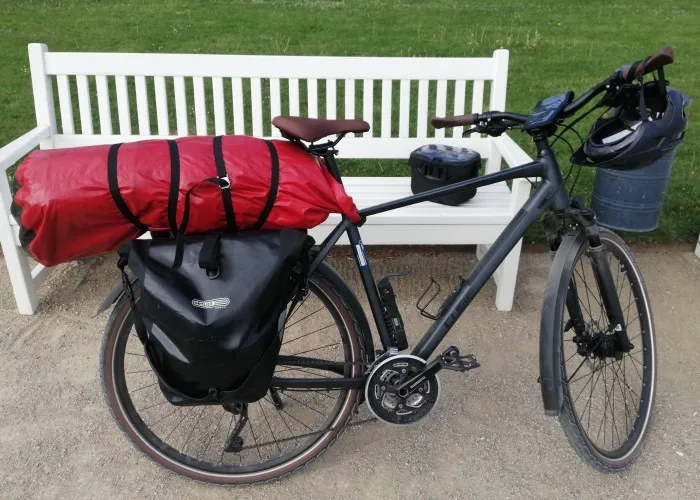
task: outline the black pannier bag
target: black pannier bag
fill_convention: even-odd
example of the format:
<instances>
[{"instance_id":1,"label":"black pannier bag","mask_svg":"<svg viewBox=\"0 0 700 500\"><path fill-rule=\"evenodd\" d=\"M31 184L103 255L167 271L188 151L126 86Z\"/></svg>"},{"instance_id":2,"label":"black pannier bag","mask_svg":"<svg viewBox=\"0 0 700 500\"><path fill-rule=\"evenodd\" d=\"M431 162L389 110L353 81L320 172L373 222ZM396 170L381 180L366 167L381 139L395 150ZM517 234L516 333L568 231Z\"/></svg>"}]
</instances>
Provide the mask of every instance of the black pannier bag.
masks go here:
<instances>
[{"instance_id":1,"label":"black pannier bag","mask_svg":"<svg viewBox=\"0 0 700 500\"><path fill-rule=\"evenodd\" d=\"M433 144L420 147L410 154L408 163L411 169L411 189L414 194L420 193L476 177L481 164L481 156L475 151L465 148ZM431 201L452 206L456 206L466 202L476 195L476 187L454 194L443 196Z\"/></svg>"},{"instance_id":2,"label":"black pannier bag","mask_svg":"<svg viewBox=\"0 0 700 500\"><path fill-rule=\"evenodd\" d=\"M170 403L178 405L219 404L233 402L253 402L263 397L268 390L281 344L287 304L294 299L304 282L308 251L314 240L301 230L284 229L223 234L217 233L187 237L181 241L174 239L137 240L126 243L119 251L121 269L126 263L140 283L134 324L150 364L158 376L161 390ZM126 291L134 297L129 280L125 279Z\"/></svg>"}]
</instances>

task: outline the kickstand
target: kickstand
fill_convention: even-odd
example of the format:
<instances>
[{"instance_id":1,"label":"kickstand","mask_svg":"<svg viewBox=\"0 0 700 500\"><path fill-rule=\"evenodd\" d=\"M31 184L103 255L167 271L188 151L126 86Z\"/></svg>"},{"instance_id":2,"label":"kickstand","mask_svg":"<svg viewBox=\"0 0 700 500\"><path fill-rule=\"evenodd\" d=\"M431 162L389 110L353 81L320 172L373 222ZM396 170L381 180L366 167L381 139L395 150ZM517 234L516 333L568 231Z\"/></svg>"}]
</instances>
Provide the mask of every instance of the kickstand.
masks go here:
<instances>
[{"instance_id":1,"label":"kickstand","mask_svg":"<svg viewBox=\"0 0 700 500\"><path fill-rule=\"evenodd\" d=\"M224 405L224 409L230 412L234 415L240 415L235 427L233 429L227 439L224 451L228 453L237 453L242 451L244 442L240 435L248 421L248 407L247 403L236 403L228 405Z\"/></svg>"}]
</instances>

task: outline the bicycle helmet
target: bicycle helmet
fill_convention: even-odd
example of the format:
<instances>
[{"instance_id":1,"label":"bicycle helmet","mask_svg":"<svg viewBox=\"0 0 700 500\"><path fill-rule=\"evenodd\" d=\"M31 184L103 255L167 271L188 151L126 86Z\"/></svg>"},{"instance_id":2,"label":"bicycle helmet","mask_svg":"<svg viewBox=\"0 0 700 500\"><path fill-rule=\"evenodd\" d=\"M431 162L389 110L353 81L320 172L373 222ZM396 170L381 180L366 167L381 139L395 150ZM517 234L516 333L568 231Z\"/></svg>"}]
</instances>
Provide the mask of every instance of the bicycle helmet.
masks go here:
<instances>
[{"instance_id":1,"label":"bicycle helmet","mask_svg":"<svg viewBox=\"0 0 700 500\"><path fill-rule=\"evenodd\" d=\"M571 158L573 164L623 170L632 170L646 167L677 147L682 141L687 125L687 119L684 108L689 104L689 98L677 90L666 87L666 82L662 79L644 84L626 85L614 95L605 97L601 105L608 104L614 106L608 116L599 118L595 123L582 147Z\"/></svg>"}]
</instances>

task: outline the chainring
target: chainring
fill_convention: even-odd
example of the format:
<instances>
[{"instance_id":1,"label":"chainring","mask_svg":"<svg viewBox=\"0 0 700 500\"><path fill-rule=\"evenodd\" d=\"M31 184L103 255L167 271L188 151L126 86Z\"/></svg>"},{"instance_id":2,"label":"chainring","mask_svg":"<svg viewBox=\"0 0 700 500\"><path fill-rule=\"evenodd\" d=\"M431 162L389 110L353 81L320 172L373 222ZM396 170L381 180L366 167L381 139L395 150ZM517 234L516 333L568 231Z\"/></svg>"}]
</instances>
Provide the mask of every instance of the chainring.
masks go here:
<instances>
[{"instance_id":1,"label":"chainring","mask_svg":"<svg viewBox=\"0 0 700 500\"><path fill-rule=\"evenodd\" d=\"M367 380L365 388L365 398L370 411L380 420L390 424L401 425L406 425L414 423L426 416L433 408L438 400L440 392L439 380L435 374L429 376L410 394L405 397L391 391L391 387L399 384L422 370L427 363L420 358L412 355L397 355L389 358L374 367Z\"/></svg>"}]
</instances>

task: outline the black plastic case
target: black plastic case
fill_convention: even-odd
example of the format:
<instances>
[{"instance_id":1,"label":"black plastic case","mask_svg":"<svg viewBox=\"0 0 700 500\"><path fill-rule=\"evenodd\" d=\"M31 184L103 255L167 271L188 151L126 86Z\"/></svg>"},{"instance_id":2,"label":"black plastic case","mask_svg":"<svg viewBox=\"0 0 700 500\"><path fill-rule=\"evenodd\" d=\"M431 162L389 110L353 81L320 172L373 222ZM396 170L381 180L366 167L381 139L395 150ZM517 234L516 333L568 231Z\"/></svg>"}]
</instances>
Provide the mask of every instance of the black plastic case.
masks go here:
<instances>
[{"instance_id":1,"label":"black plastic case","mask_svg":"<svg viewBox=\"0 0 700 500\"><path fill-rule=\"evenodd\" d=\"M414 194L449 185L477 176L481 163L481 158L479 154L471 149L433 144L429 144L414 150L410 155L408 163L411 169L411 189ZM475 196L476 188L449 195L432 200L438 203L452 206L456 206L464 203Z\"/></svg>"}]
</instances>

